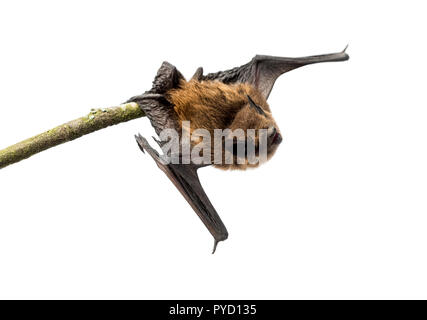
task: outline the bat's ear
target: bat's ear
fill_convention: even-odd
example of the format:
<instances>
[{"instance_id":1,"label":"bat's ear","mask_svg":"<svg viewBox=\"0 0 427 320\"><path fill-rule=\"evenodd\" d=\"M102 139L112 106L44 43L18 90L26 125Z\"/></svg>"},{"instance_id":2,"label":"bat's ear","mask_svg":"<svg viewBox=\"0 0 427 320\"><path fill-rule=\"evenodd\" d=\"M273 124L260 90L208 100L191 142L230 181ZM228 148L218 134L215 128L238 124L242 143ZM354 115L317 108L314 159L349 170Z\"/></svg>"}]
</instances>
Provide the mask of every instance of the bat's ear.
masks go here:
<instances>
[{"instance_id":1,"label":"bat's ear","mask_svg":"<svg viewBox=\"0 0 427 320\"><path fill-rule=\"evenodd\" d=\"M196 71L192 78L191 79L191 80L200 81L202 80L203 76L203 68L201 67L199 67Z\"/></svg>"},{"instance_id":2,"label":"bat's ear","mask_svg":"<svg viewBox=\"0 0 427 320\"><path fill-rule=\"evenodd\" d=\"M266 115L263 109L255 103L249 95L247 95L248 100L251 107L254 109L260 114L265 116Z\"/></svg>"}]
</instances>

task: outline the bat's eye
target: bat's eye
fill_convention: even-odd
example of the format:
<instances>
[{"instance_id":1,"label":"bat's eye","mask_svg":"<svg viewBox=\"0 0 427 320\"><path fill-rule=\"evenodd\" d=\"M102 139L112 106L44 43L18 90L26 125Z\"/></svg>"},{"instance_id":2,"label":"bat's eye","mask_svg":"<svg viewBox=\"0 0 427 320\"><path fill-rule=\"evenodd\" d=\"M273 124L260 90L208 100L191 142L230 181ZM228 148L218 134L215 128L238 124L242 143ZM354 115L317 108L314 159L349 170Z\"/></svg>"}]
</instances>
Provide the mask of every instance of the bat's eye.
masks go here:
<instances>
[{"instance_id":1,"label":"bat's eye","mask_svg":"<svg viewBox=\"0 0 427 320\"><path fill-rule=\"evenodd\" d=\"M267 116L266 115L263 109L255 103L249 95L247 95L248 101L249 101L249 105L258 113L261 115Z\"/></svg>"},{"instance_id":2,"label":"bat's eye","mask_svg":"<svg viewBox=\"0 0 427 320\"><path fill-rule=\"evenodd\" d=\"M274 126L270 126L267 131L267 133L269 137L273 137L277 132L276 128Z\"/></svg>"}]
</instances>

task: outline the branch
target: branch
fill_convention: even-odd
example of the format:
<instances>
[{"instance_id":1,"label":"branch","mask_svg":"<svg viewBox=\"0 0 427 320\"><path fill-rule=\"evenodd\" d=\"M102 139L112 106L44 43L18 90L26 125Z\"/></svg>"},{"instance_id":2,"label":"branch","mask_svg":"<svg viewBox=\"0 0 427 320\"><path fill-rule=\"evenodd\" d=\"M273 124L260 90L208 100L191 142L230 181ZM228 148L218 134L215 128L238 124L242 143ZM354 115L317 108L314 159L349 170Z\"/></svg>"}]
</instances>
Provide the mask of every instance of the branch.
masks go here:
<instances>
[{"instance_id":1,"label":"branch","mask_svg":"<svg viewBox=\"0 0 427 320\"><path fill-rule=\"evenodd\" d=\"M66 142L74 140L82 136L108 127L114 125L125 122L145 116L144 112L140 108L137 103L127 103L116 107L101 109L93 109L88 115L64 124L33 137L6 148L0 151L0 169L30 157L38 153Z\"/></svg>"}]
</instances>

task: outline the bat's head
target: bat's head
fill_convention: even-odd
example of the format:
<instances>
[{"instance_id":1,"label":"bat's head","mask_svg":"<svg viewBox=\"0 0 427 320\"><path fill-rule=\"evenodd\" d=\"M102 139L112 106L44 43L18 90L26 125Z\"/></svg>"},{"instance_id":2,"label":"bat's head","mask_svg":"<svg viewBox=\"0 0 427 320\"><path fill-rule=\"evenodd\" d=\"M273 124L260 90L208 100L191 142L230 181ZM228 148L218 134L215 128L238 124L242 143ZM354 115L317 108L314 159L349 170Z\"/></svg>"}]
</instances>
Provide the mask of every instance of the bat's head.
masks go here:
<instances>
[{"instance_id":1,"label":"bat's head","mask_svg":"<svg viewBox=\"0 0 427 320\"><path fill-rule=\"evenodd\" d=\"M224 169L238 169L243 170L256 167L268 160L272 157L282 141L282 136L278 127L272 115L269 107L264 97L257 92L251 92L252 95L246 94L247 103L236 115L230 127L231 131L228 137L226 137L224 148L226 160L228 155L228 163L215 166ZM231 158L233 163L229 163ZM229 141L227 146L227 140Z\"/></svg>"},{"instance_id":2,"label":"bat's head","mask_svg":"<svg viewBox=\"0 0 427 320\"><path fill-rule=\"evenodd\" d=\"M206 163L213 164L218 168L227 169L237 169L244 170L249 167L257 167L262 163L270 159L275 152L282 139L281 133L272 115L265 97L257 88L247 83L242 83L230 85L217 81L204 81L200 82L192 80L188 82L182 81L178 89L172 90L168 93L169 101L173 104L182 128L182 137L191 137L191 146L196 148L191 150L191 160L195 161L194 155L201 155L206 156ZM182 150L190 150L184 147L187 140L183 139L183 145Z\"/></svg>"}]
</instances>

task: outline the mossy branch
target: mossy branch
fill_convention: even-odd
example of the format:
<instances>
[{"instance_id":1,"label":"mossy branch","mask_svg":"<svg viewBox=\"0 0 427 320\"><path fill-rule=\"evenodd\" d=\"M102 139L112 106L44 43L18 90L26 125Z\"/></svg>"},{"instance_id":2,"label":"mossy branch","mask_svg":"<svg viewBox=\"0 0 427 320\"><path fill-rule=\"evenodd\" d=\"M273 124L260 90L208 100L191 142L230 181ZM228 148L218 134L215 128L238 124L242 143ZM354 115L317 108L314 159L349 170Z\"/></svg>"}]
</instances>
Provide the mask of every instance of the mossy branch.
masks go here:
<instances>
[{"instance_id":1,"label":"mossy branch","mask_svg":"<svg viewBox=\"0 0 427 320\"><path fill-rule=\"evenodd\" d=\"M108 127L114 125L125 122L145 116L144 112L140 108L137 103L131 103L121 104L120 106L102 109L94 109L87 115L78 119L71 121L40 134L11 146L0 151L0 169L23 160L43 151L61 144L67 142L74 140L82 136Z\"/></svg>"}]
</instances>

